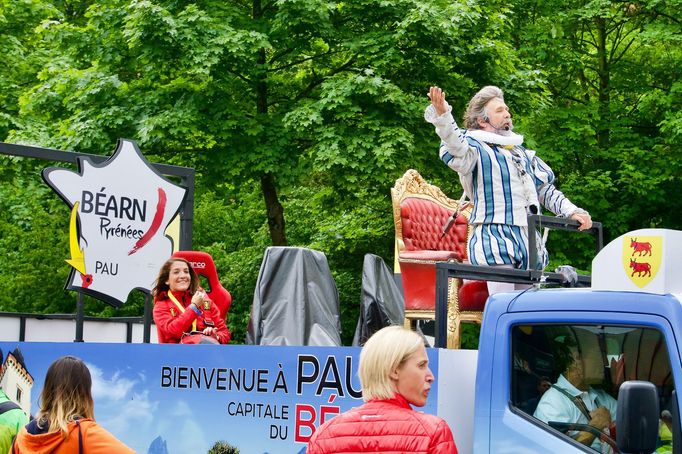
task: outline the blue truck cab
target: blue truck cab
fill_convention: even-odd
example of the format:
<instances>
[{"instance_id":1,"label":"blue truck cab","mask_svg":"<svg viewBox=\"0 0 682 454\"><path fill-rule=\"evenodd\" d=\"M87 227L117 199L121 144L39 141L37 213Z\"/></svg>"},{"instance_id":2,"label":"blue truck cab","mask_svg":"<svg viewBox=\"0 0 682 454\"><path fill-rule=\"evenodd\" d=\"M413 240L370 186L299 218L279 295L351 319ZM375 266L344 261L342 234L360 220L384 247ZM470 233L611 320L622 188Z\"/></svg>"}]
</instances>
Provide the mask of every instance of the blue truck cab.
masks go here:
<instances>
[{"instance_id":1,"label":"blue truck cab","mask_svg":"<svg viewBox=\"0 0 682 454\"><path fill-rule=\"evenodd\" d=\"M481 330L476 368L472 446L474 453L519 454L604 452L682 453L678 400L682 378L679 343L682 339L682 277L678 277L682 271L682 232L649 229L629 233L618 238L605 247L593 261L592 287L587 289L529 289L525 291L493 295L487 303ZM612 423L606 428L589 427L590 412L601 405L611 411ZM566 384L575 366L582 371L581 390ZM576 396L586 404L586 410Z\"/></svg>"}]
</instances>

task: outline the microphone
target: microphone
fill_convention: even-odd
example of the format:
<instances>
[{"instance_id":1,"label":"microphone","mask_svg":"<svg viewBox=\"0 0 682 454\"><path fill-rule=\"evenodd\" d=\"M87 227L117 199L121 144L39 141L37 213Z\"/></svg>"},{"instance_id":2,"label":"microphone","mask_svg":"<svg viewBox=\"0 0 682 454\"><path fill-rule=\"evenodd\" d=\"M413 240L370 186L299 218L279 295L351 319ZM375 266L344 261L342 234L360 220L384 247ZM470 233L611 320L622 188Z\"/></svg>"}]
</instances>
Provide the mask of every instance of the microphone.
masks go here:
<instances>
[{"instance_id":1,"label":"microphone","mask_svg":"<svg viewBox=\"0 0 682 454\"><path fill-rule=\"evenodd\" d=\"M448 218L444 226L443 226L440 239L443 239L447 234L455 223L456 219L460 213L463 205L466 198L466 192L463 192L460 198L457 202L456 209Z\"/></svg>"},{"instance_id":2,"label":"microphone","mask_svg":"<svg viewBox=\"0 0 682 454\"><path fill-rule=\"evenodd\" d=\"M511 129L510 125L508 124L503 125L505 126L498 127L494 125L487 116L483 116L483 120L491 126L496 132L503 131L510 131Z\"/></svg>"},{"instance_id":3,"label":"microphone","mask_svg":"<svg viewBox=\"0 0 682 454\"><path fill-rule=\"evenodd\" d=\"M452 227L455 222L456 218L458 214L458 210L454 212L448 217L448 218L444 226L443 227L441 234L441 239L444 238Z\"/></svg>"}]
</instances>

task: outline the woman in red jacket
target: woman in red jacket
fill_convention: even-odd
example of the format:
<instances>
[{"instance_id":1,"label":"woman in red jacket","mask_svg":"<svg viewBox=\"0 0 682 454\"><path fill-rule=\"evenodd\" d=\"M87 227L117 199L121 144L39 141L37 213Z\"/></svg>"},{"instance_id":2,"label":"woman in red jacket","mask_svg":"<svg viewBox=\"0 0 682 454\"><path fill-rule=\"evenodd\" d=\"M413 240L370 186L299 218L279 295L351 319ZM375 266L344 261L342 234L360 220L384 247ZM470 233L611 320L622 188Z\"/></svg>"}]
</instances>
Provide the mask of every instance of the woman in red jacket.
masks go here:
<instances>
[{"instance_id":1,"label":"woman in red jacket","mask_svg":"<svg viewBox=\"0 0 682 454\"><path fill-rule=\"evenodd\" d=\"M230 340L231 335L222 317L218 308L208 297L205 291L199 287L199 278L190 265L186 260L174 257L165 262L160 271L152 292L154 299L154 305L153 316L157 329L159 343L197 343L187 341L192 334L200 334L210 339L215 343L227 344Z\"/></svg>"},{"instance_id":2,"label":"woman in red jacket","mask_svg":"<svg viewBox=\"0 0 682 454\"><path fill-rule=\"evenodd\" d=\"M40 396L41 407L37 417L20 431L9 454L21 454L25 453L36 454L135 454L132 450L95 422L94 417L94 403L91 392L92 382L90 372L83 361L73 356L64 356L51 364L46 374L44 386Z\"/></svg>"},{"instance_id":3,"label":"woman in red jacket","mask_svg":"<svg viewBox=\"0 0 682 454\"><path fill-rule=\"evenodd\" d=\"M361 351L358 373L361 381L364 404L331 419L318 428L309 441L307 454L394 452L434 454L457 454L457 449L450 429L445 421L437 416L414 411L410 405L421 407L425 405L434 377L429 367L423 339L416 333L399 326L391 326L379 330L368 340Z\"/></svg>"}]
</instances>

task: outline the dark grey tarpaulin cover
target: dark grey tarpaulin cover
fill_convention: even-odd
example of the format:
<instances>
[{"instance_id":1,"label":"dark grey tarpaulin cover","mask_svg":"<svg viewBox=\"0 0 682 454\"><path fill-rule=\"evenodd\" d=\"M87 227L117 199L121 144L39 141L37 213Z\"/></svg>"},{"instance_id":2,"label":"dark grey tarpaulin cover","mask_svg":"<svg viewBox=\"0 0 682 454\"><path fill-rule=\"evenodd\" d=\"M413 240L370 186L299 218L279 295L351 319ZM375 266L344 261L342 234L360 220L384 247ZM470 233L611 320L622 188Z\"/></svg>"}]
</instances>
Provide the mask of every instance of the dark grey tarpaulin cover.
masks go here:
<instances>
[{"instance_id":1,"label":"dark grey tarpaulin cover","mask_svg":"<svg viewBox=\"0 0 682 454\"><path fill-rule=\"evenodd\" d=\"M393 273L387 266L381 257L371 254L365 254L363 268L361 303L360 314L353 342L353 346L362 346L373 333L386 326L393 325L403 325L404 319L404 298L394 279Z\"/></svg>"},{"instance_id":2,"label":"dark grey tarpaulin cover","mask_svg":"<svg viewBox=\"0 0 682 454\"><path fill-rule=\"evenodd\" d=\"M256 285L246 341L249 344L264 345L325 346L340 346L339 294L335 283L332 277L325 254L311 249L288 247L268 247L265 253Z\"/></svg>"}]
</instances>

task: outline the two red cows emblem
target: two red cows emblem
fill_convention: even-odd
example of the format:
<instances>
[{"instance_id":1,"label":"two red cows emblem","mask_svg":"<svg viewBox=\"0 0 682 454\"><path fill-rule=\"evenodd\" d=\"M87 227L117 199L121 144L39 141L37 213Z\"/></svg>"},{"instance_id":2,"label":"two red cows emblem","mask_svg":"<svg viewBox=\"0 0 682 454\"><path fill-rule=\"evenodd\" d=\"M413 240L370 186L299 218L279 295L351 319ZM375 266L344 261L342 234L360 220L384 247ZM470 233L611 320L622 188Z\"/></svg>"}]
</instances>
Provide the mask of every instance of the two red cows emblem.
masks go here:
<instances>
[{"instance_id":1,"label":"two red cows emblem","mask_svg":"<svg viewBox=\"0 0 682 454\"><path fill-rule=\"evenodd\" d=\"M623 239L623 265L628 276L639 288L643 288L652 281L659 269L662 257L662 237L631 237L625 236Z\"/></svg>"}]
</instances>

